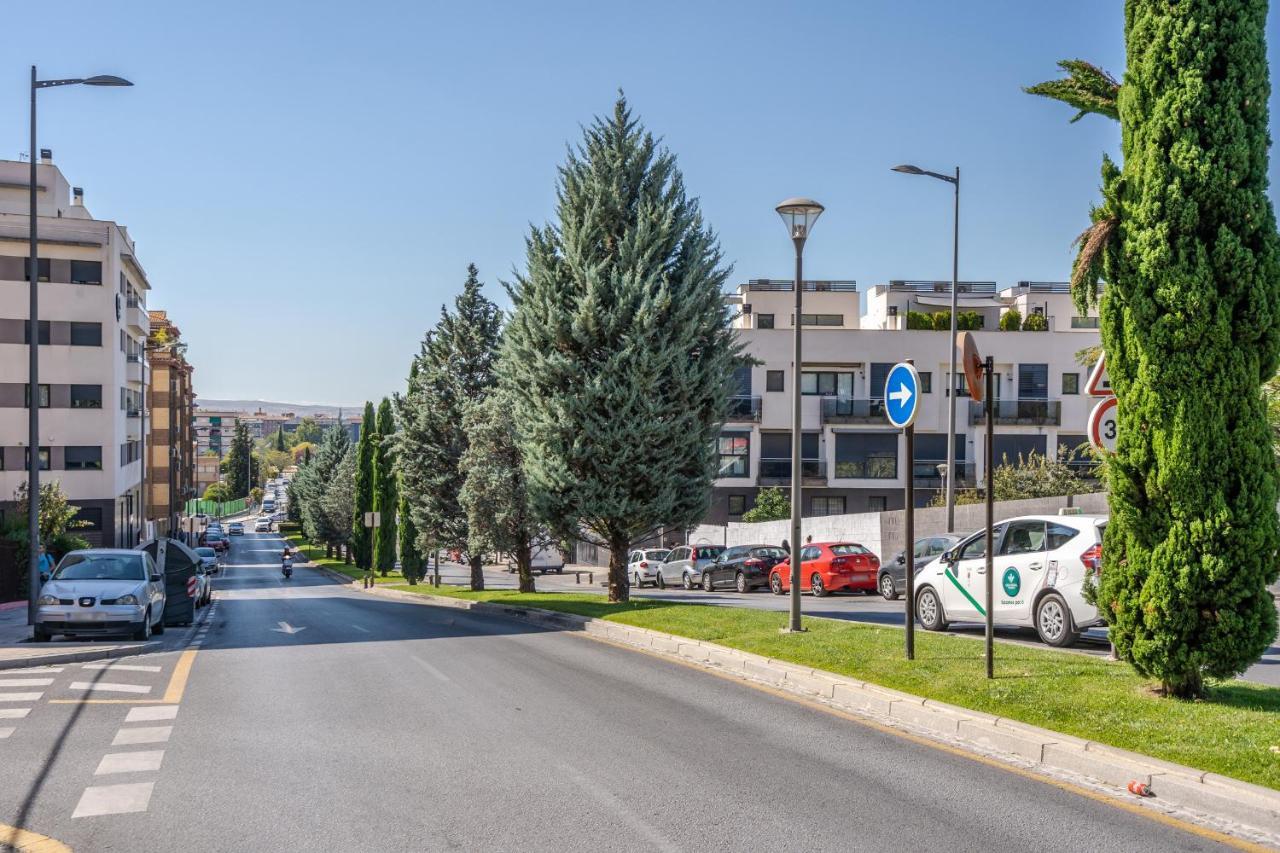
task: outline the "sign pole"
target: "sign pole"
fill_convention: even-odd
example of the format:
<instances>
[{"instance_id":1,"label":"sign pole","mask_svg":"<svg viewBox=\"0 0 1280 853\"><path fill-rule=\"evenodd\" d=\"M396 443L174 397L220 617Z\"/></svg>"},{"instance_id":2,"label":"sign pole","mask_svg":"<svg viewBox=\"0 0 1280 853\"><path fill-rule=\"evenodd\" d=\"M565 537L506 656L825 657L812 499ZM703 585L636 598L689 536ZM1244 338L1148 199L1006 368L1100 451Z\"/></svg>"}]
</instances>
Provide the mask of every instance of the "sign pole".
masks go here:
<instances>
[{"instance_id":1,"label":"sign pole","mask_svg":"<svg viewBox=\"0 0 1280 853\"><path fill-rule=\"evenodd\" d=\"M993 455L994 409L994 357L987 356L985 362L986 383L985 387L987 423L985 442L986 468L985 476L986 484L985 507L986 525L985 572L985 596L986 609L985 638L986 678L993 679L994 630L993 613L993 559L994 537L993 533L994 499Z\"/></svg>"},{"instance_id":2,"label":"sign pole","mask_svg":"<svg viewBox=\"0 0 1280 853\"><path fill-rule=\"evenodd\" d=\"M915 451L914 420L904 428L905 436L907 464L905 491L905 520L906 600L905 623L905 648L907 660L915 660L914 638L915 606L914 596L915 592L914 577L915 572L914 551L914 499L914 473ZM913 359L907 359L906 364L913 364Z\"/></svg>"},{"instance_id":3,"label":"sign pole","mask_svg":"<svg viewBox=\"0 0 1280 853\"><path fill-rule=\"evenodd\" d=\"M906 543L904 552L905 556L907 597L905 611L905 650L907 660L914 660L914 568L914 421L918 413L920 385L919 376L912 359L907 359L894 365L887 374L884 392L884 404L886 418L892 426L903 430L906 440L906 454L908 462L905 487L905 527Z\"/></svg>"}]
</instances>

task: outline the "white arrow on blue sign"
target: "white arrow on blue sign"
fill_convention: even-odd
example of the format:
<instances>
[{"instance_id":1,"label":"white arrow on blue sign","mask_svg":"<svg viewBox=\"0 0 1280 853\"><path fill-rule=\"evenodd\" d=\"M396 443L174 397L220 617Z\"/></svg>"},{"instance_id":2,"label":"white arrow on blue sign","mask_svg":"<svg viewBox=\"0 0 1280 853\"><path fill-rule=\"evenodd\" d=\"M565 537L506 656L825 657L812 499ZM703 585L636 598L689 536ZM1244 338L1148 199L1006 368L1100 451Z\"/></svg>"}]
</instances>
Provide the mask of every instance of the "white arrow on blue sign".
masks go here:
<instances>
[{"instance_id":1,"label":"white arrow on blue sign","mask_svg":"<svg viewBox=\"0 0 1280 853\"><path fill-rule=\"evenodd\" d=\"M895 365L888 373L885 390L885 411L890 424L901 429L910 426L916 418L919 402L919 376L913 365L903 362Z\"/></svg>"}]
</instances>

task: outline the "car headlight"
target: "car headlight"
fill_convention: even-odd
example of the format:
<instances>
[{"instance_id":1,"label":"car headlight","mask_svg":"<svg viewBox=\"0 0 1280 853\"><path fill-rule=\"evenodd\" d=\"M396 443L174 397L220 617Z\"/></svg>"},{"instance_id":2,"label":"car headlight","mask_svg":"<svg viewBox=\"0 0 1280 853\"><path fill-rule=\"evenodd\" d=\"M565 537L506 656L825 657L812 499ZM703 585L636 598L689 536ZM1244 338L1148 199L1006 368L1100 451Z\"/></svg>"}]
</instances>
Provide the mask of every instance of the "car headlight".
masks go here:
<instances>
[{"instance_id":1,"label":"car headlight","mask_svg":"<svg viewBox=\"0 0 1280 853\"><path fill-rule=\"evenodd\" d=\"M117 605L136 605L139 603L137 597L132 594L127 594L120 596L116 600Z\"/></svg>"},{"instance_id":2,"label":"car headlight","mask_svg":"<svg viewBox=\"0 0 1280 853\"><path fill-rule=\"evenodd\" d=\"M58 598L55 596L46 594L40 596L37 601L38 605L46 606L47 605L58 605Z\"/></svg>"}]
</instances>

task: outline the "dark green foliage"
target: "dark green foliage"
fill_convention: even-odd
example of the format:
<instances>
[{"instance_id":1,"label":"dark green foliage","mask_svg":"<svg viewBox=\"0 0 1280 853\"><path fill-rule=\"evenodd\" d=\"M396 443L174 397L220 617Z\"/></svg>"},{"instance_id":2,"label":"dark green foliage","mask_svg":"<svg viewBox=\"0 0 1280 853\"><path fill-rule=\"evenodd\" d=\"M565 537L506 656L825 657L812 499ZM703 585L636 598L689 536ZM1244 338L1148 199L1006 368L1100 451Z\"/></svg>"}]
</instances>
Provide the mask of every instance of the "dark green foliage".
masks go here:
<instances>
[{"instance_id":1,"label":"dark green foliage","mask_svg":"<svg viewBox=\"0 0 1280 853\"><path fill-rule=\"evenodd\" d=\"M1108 73L1084 60L1060 60L1058 64L1068 75L1065 79L1044 82L1024 89L1027 93L1055 99L1074 107L1079 111L1070 121L1075 122L1091 112L1114 119L1118 119L1117 101L1121 85Z\"/></svg>"},{"instance_id":2,"label":"dark green foliage","mask_svg":"<svg viewBox=\"0 0 1280 853\"><path fill-rule=\"evenodd\" d=\"M372 569L373 530L365 525L365 514L374 510L374 469L378 440L373 403L366 401L357 450L354 484L354 503L351 521L351 537L352 555L357 569Z\"/></svg>"},{"instance_id":3,"label":"dark green foliage","mask_svg":"<svg viewBox=\"0 0 1280 853\"><path fill-rule=\"evenodd\" d=\"M789 519L791 514L789 495L777 487L761 488L757 493L755 502L751 509L743 513L742 520L749 523Z\"/></svg>"},{"instance_id":4,"label":"dark green foliage","mask_svg":"<svg viewBox=\"0 0 1280 853\"><path fill-rule=\"evenodd\" d=\"M1049 327L1047 319L1044 314L1032 313L1025 318L1022 324L1022 331L1047 331Z\"/></svg>"},{"instance_id":5,"label":"dark green foliage","mask_svg":"<svg viewBox=\"0 0 1280 853\"><path fill-rule=\"evenodd\" d=\"M976 311L962 311L957 316L957 330L978 330L982 328L983 319L981 314ZM951 313L948 309L926 315L931 320L933 330L950 332Z\"/></svg>"},{"instance_id":6,"label":"dark green foliage","mask_svg":"<svg viewBox=\"0 0 1280 853\"><path fill-rule=\"evenodd\" d=\"M275 450L283 452L287 450L287 445L285 440L283 427L280 427L277 432L276 437L275 446Z\"/></svg>"},{"instance_id":7,"label":"dark green foliage","mask_svg":"<svg viewBox=\"0 0 1280 853\"><path fill-rule=\"evenodd\" d=\"M395 423L391 400L384 397L378 407L376 423L377 441L373 482L373 511L380 513L380 526L374 530L372 565L384 576L393 568L396 560L398 494L397 490L398 480L394 468L394 445Z\"/></svg>"},{"instance_id":8,"label":"dark green foliage","mask_svg":"<svg viewBox=\"0 0 1280 853\"><path fill-rule=\"evenodd\" d=\"M397 529L401 569L403 575L409 584L414 584L423 577L423 562L417 541L417 530L412 519L408 498L405 489L399 489Z\"/></svg>"},{"instance_id":9,"label":"dark green foliage","mask_svg":"<svg viewBox=\"0 0 1280 853\"><path fill-rule=\"evenodd\" d=\"M1005 331L1016 331L1020 329L1022 320L1020 312L1016 309L1010 308L1002 314L999 323L1000 330Z\"/></svg>"},{"instance_id":10,"label":"dark green foliage","mask_svg":"<svg viewBox=\"0 0 1280 853\"><path fill-rule=\"evenodd\" d=\"M322 441L311 462L304 465L295 481L295 491L301 499L300 512L305 535L311 542L331 545L347 541L350 535L350 512L340 525L334 525L332 516L326 513L325 496L351 444L348 431L340 424L336 424L324 432Z\"/></svg>"},{"instance_id":11,"label":"dark green foliage","mask_svg":"<svg viewBox=\"0 0 1280 853\"><path fill-rule=\"evenodd\" d=\"M515 309L503 342L502 380L511 395L533 512L558 536L585 528L611 548L609 600L627 600L626 551L632 541L661 526L678 529L695 525L707 509L716 468L715 442L727 410L733 368L741 355L728 326L721 290L729 272L696 201L688 197L674 157L635 121L621 96L611 116L594 120L560 169L555 223L532 231L527 240L527 268L511 289Z\"/></svg>"},{"instance_id":12,"label":"dark green foliage","mask_svg":"<svg viewBox=\"0 0 1280 853\"><path fill-rule=\"evenodd\" d=\"M1108 286L1101 301L1101 333L1111 380L1119 401L1119 451L1108 463L1112 516L1107 533L1099 594L1118 653L1177 697L1198 695L1205 678L1230 678L1256 661L1276 635L1276 607L1265 586L1277 578L1276 473L1261 386L1274 375L1280 355L1280 260L1274 215L1266 195L1269 87L1264 38L1267 4L1256 0L1180 3L1129 0L1126 6L1127 73L1119 98L1124 167L1103 189L1116 220L1116 240L1102 261Z\"/></svg>"},{"instance_id":13,"label":"dark green foliage","mask_svg":"<svg viewBox=\"0 0 1280 853\"><path fill-rule=\"evenodd\" d=\"M227 454L220 465L226 476L225 481L230 500L247 496L253 484L251 477L256 471L256 458L251 460L252 444L247 425L237 420L234 430L233 438Z\"/></svg>"},{"instance_id":14,"label":"dark green foliage","mask_svg":"<svg viewBox=\"0 0 1280 853\"><path fill-rule=\"evenodd\" d=\"M932 330L934 326L932 317L928 313L913 311L907 311L906 326L908 330Z\"/></svg>"}]
</instances>

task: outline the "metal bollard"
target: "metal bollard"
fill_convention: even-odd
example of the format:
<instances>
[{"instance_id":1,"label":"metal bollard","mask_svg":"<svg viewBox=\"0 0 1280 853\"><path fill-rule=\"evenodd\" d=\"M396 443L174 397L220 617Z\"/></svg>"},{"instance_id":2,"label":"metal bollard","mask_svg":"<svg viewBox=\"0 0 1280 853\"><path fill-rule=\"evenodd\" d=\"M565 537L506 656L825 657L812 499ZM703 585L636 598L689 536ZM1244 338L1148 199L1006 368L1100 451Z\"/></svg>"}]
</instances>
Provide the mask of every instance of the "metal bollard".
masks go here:
<instances>
[{"instance_id":1,"label":"metal bollard","mask_svg":"<svg viewBox=\"0 0 1280 853\"><path fill-rule=\"evenodd\" d=\"M575 572L575 584L579 584L581 583L580 578L580 572Z\"/></svg>"},{"instance_id":2,"label":"metal bollard","mask_svg":"<svg viewBox=\"0 0 1280 853\"><path fill-rule=\"evenodd\" d=\"M589 585L593 585L594 583L594 573L589 573Z\"/></svg>"}]
</instances>

